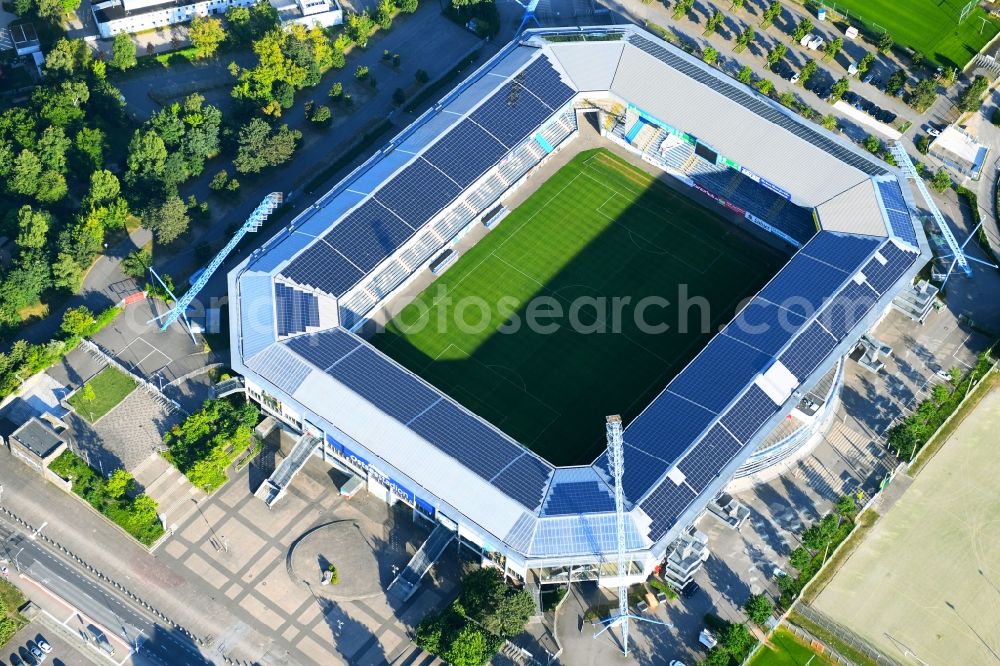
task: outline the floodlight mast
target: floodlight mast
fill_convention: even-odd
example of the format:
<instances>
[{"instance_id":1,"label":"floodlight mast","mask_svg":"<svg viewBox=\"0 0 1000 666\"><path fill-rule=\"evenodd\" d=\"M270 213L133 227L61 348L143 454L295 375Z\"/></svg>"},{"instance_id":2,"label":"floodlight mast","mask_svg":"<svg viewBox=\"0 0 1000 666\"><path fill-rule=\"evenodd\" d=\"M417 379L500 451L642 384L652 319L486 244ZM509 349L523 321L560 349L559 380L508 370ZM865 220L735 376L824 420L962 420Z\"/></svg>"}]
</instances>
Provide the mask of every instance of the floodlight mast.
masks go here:
<instances>
[{"instance_id":1,"label":"floodlight mast","mask_svg":"<svg viewBox=\"0 0 1000 666\"><path fill-rule=\"evenodd\" d=\"M272 192L266 196L250 215L238 231L210 262L192 284L188 291L179 300L168 290L169 295L174 299L175 305L165 313L151 319L148 323L162 320L160 330L165 331L168 327L179 319L183 319L193 340L194 336L186 316L187 308L198 294L205 287L213 273L219 268L228 256L247 233L256 232L267 218L283 202L283 194L279 192ZM165 289L166 285L154 271L154 275L160 282Z\"/></svg>"},{"instance_id":2,"label":"floodlight mast","mask_svg":"<svg viewBox=\"0 0 1000 666\"><path fill-rule=\"evenodd\" d=\"M624 465L622 419L618 414L606 417L606 435L608 444L609 460L615 487L616 530L617 534L617 565L619 606L617 613L603 620L604 628L594 635L595 639L611 628L621 625L622 631L622 647L624 655L628 656L629 630L629 620L633 619L666 626L673 626L661 621L631 614L628 607L628 587L627 580L629 563L626 553L626 517L624 505L623 479Z\"/></svg>"}]
</instances>

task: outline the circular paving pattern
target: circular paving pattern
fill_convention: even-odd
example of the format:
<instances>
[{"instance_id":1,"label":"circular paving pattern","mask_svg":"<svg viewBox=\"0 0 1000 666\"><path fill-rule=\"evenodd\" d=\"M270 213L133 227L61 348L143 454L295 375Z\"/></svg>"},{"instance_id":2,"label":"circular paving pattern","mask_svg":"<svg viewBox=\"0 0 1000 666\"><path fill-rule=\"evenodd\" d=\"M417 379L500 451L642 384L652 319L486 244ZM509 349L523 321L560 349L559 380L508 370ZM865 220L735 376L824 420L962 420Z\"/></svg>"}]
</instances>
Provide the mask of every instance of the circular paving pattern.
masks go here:
<instances>
[{"instance_id":1,"label":"circular paving pattern","mask_svg":"<svg viewBox=\"0 0 1000 666\"><path fill-rule=\"evenodd\" d=\"M306 532L292 543L288 552L287 563L291 577L297 584L308 585L314 594L334 600L355 600L382 594L377 557L356 521L344 520L318 526ZM337 568L340 582L336 585L322 585L323 572L330 562Z\"/></svg>"}]
</instances>

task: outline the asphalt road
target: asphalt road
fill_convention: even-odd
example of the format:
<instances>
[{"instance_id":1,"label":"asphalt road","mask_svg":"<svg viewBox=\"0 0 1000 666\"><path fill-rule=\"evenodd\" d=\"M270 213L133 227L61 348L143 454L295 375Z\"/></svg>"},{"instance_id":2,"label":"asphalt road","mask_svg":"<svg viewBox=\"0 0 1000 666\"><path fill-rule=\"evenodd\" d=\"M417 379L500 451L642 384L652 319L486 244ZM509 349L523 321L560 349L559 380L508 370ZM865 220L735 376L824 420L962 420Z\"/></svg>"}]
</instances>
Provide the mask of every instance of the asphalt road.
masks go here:
<instances>
[{"instance_id":1,"label":"asphalt road","mask_svg":"<svg viewBox=\"0 0 1000 666\"><path fill-rule=\"evenodd\" d=\"M103 630L116 650L116 662L128 644L139 651L132 657L135 664L160 664L194 666L209 663L196 648L173 631L152 621L141 611L49 551L44 544L12 526L4 520L0 520L0 558L8 560L9 576L16 577L21 574L77 610L78 629L85 631L92 624ZM30 594L33 586L25 581L14 579Z\"/></svg>"}]
</instances>

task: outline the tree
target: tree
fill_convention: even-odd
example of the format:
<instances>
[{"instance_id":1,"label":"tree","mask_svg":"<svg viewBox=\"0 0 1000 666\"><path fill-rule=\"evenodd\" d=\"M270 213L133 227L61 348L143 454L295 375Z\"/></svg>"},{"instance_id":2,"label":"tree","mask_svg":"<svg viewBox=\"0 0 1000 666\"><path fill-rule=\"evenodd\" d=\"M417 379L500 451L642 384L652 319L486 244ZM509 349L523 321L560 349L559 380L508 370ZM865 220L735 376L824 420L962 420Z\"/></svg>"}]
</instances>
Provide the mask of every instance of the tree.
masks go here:
<instances>
[{"instance_id":1,"label":"tree","mask_svg":"<svg viewBox=\"0 0 1000 666\"><path fill-rule=\"evenodd\" d=\"M730 9L735 12L741 10L744 4L744 0L731 0Z\"/></svg>"},{"instance_id":2,"label":"tree","mask_svg":"<svg viewBox=\"0 0 1000 666\"><path fill-rule=\"evenodd\" d=\"M824 51L824 60L830 60L836 57L836 56L843 47L843 37L837 37L826 44Z\"/></svg>"},{"instance_id":3,"label":"tree","mask_svg":"<svg viewBox=\"0 0 1000 666\"><path fill-rule=\"evenodd\" d=\"M708 18L706 22L706 27L703 35L708 36L714 34L718 29L718 28L723 22L725 18L724 14L720 10L715 10Z\"/></svg>"},{"instance_id":4,"label":"tree","mask_svg":"<svg viewBox=\"0 0 1000 666\"><path fill-rule=\"evenodd\" d=\"M119 499L125 496L132 486L134 482L133 476L124 468L120 468L115 470L107 480L105 484L105 490L108 495L115 499Z\"/></svg>"},{"instance_id":5,"label":"tree","mask_svg":"<svg viewBox=\"0 0 1000 666\"><path fill-rule=\"evenodd\" d=\"M813 22L808 17L801 20L796 27L792 36L796 42L800 42L806 35L811 33L814 27Z\"/></svg>"},{"instance_id":6,"label":"tree","mask_svg":"<svg viewBox=\"0 0 1000 666\"><path fill-rule=\"evenodd\" d=\"M224 169L222 169L214 175L209 184L210 189L217 191L224 190L229 180L228 172Z\"/></svg>"},{"instance_id":7,"label":"tree","mask_svg":"<svg viewBox=\"0 0 1000 666\"><path fill-rule=\"evenodd\" d=\"M888 32L884 32L879 38L877 44L877 48L880 53L886 53L890 51L894 44L892 37Z\"/></svg>"},{"instance_id":8,"label":"tree","mask_svg":"<svg viewBox=\"0 0 1000 666\"><path fill-rule=\"evenodd\" d=\"M808 567L812 559L812 556L806 548L799 546L790 553L789 561L791 565L798 570L802 571Z\"/></svg>"},{"instance_id":9,"label":"tree","mask_svg":"<svg viewBox=\"0 0 1000 666\"><path fill-rule=\"evenodd\" d=\"M84 384L80 391L82 400L87 403L93 403L96 399L96 393L92 385L89 382Z\"/></svg>"},{"instance_id":10,"label":"tree","mask_svg":"<svg viewBox=\"0 0 1000 666\"><path fill-rule=\"evenodd\" d=\"M845 519L850 520L857 514L858 508L854 497L850 495L845 495L839 499L835 507L838 514Z\"/></svg>"},{"instance_id":11,"label":"tree","mask_svg":"<svg viewBox=\"0 0 1000 666\"><path fill-rule=\"evenodd\" d=\"M831 104L841 99L846 92L848 92L850 86L849 81L845 76L835 82L832 87L829 101Z\"/></svg>"},{"instance_id":12,"label":"tree","mask_svg":"<svg viewBox=\"0 0 1000 666\"><path fill-rule=\"evenodd\" d=\"M67 10L62 0L36 0L35 10L39 17L47 20L54 24L61 23L62 18ZM75 4L78 6L79 2L74 0Z\"/></svg>"},{"instance_id":13,"label":"tree","mask_svg":"<svg viewBox=\"0 0 1000 666\"><path fill-rule=\"evenodd\" d=\"M676 0L674 6L673 17L675 20L679 20L691 11L694 5L694 0Z\"/></svg>"},{"instance_id":14,"label":"tree","mask_svg":"<svg viewBox=\"0 0 1000 666\"><path fill-rule=\"evenodd\" d=\"M112 46L112 53L109 62L110 66L123 71L136 65L137 61L136 54L136 47L131 37L128 33L122 32L115 35Z\"/></svg>"},{"instance_id":15,"label":"tree","mask_svg":"<svg viewBox=\"0 0 1000 666\"><path fill-rule=\"evenodd\" d=\"M374 33L376 29L376 23L366 10L360 13L353 13L349 14L345 22L346 28L346 32L352 41L362 48L366 47L369 39Z\"/></svg>"},{"instance_id":16,"label":"tree","mask_svg":"<svg viewBox=\"0 0 1000 666\"><path fill-rule=\"evenodd\" d=\"M320 124L329 124L332 118L332 114L329 106L323 105L319 105L314 109L310 119L312 122ZM394 102L395 100L395 93L394 95Z\"/></svg>"},{"instance_id":17,"label":"tree","mask_svg":"<svg viewBox=\"0 0 1000 666\"><path fill-rule=\"evenodd\" d=\"M290 130L287 125L282 125L275 133L267 122L257 118L252 120L240 129L238 135L238 155L232 162L239 173L257 173L265 168L279 165L291 158L301 134L298 130Z\"/></svg>"},{"instance_id":18,"label":"tree","mask_svg":"<svg viewBox=\"0 0 1000 666\"><path fill-rule=\"evenodd\" d=\"M47 240L47 233L52 221L51 215L45 211L35 211L28 205L24 205L19 209L17 217L18 225L18 234L16 240L17 247L22 251L40 250L45 247Z\"/></svg>"},{"instance_id":19,"label":"tree","mask_svg":"<svg viewBox=\"0 0 1000 666\"><path fill-rule=\"evenodd\" d=\"M978 110L981 105L983 96L989 87L989 81L985 76L979 75L973 81L970 85L966 87L959 97L958 104L959 109L964 112L972 112Z\"/></svg>"},{"instance_id":20,"label":"tree","mask_svg":"<svg viewBox=\"0 0 1000 666\"><path fill-rule=\"evenodd\" d=\"M858 73L859 76L866 74L875 60L874 54L866 52L864 56L859 61L857 65Z\"/></svg>"},{"instance_id":21,"label":"tree","mask_svg":"<svg viewBox=\"0 0 1000 666\"><path fill-rule=\"evenodd\" d=\"M162 180L167 156L167 149L163 139L153 130L136 130L129 145L126 165L125 182L131 187L139 191L155 189L155 184Z\"/></svg>"},{"instance_id":22,"label":"tree","mask_svg":"<svg viewBox=\"0 0 1000 666\"><path fill-rule=\"evenodd\" d=\"M369 75L369 70L367 66L360 65L356 67L354 75L356 79L360 81L366 79Z\"/></svg>"},{"instance_id":23,"label":"tree","mask_svg":"<svg viewBox=\"0 0 1000 666\"><path fill-rule=\"evenodd\" d=\"M760 626L765 626L767 622L771 617L774 609L771 601L764 594L757 594L750 596L743 606L744 610L751 621Z\"/></svg>"},{"instance_id":24,"label":"tree","mask_svg":"<svg viewBox=\"0 0 1000 666\"><path fill-rule=\"evenodd\" d=\"M787 47L781 42L777 42L769 51L766 58L768 67L770 69L774 67L774 65L784 57L787 51Z\"/></svg>"},{"instance_id":25,"label":"tree","mask_svg":"<svg viewBox=\"0 0 1000 666\"><path fill-rule=\"evenodd\" d=\"M804 86L807 81L811 78L818 68L817 63L812 59L808 59L800 72L798 84Z\"/></svg>"},{"instance_id":26,"label":"tree","mask_svg":"<svg viewBox=\"0 0 1000 666\"><path fill-rule=\"evenodd\" d=\"M46 55L44 66L46 76L50 78L68 78L78 71L86 69L90 64L92 58L91 51L82 40L59 38Z\"/></svg>"},{"instance_id":27,"label":"tree","mask_svg":"<svg viewBox=\"0 0 1000 666\"><path fill-rule=\"evenodd\" d=\"M756 642L747 627L743 624L730 624L722 633L719 640L732 657L741 662L745 659Z\"/></svg>"},{"instance_id":28,"label":"tree","mask_svg":"<svg viewBox=\"0 0 1000 666\"><path fill-rule=\"evenodd\" d=\"M12 174L8 181L8 188L16 194L27 196L33 196L39 189L39 180L42 170L41 162L35 153L27 149L23 149L14 160Z\"/></svg>"},{"instance_id":29,"label":"tree","mask_svg":"<svg viewBox=\"0 0 1000 666\"><path fill-rule=\"evenodd\" d=\"M821 123L824 128L831 131L836 129L838 124L835 116L831 114L828 114L822 117Z\"/></svg>"},{"instance_id":30,"label":"tree","mask_svg":"<svg viewBox=\"0 0 1000 666\"><path fill-rule=\"evenodd\" d=\"M717 61L719 54L717 50L710 46L706 46L703 51L702 56L703 61L709 64L715 63Z\"/></svg>"},{"instance_id":31,"label":"tree","mask_svg":"<svg viewBox=\"0 0 1000 666\"><path fill-rule=\"evenodd\" d=\"M863 143L865 149L872 153L877 155L880 151L882 147L882 141L873 135L867 135Z\"/></svg>"},{"instance_id":32,"label":"tree","mask_svg":"<svg viewBox=\"0 0 1000 666\"><path fill-rule=\"evenodd\" d=\"M746 85L750 85L753 80L753 72L752 68L748 65L744 65L741 69L736 78L742 83Z\"/></svg>"},{"instance_id":33,"label":"tree","mask_svg":"<svg viewBox=\"0 0 1000 666\"><path fill-rule=\"evenodd\" d=\"M120 195L120 185L117 177L109 171L104 169L100 169L91 173L90 180L90 186L84 202L89 208L98 207L112 202Z\"/></svg>"},{"instance_id":34,"label":"tree","mask_svg":"<svg viewBox=\"0 0 1000 666\"><path fill-rule=\"evenodd\" d=\"M901 69L897 69L888 77L886 84L886 93L892 96L897 95L901 89L902 90L906 83L907 79L907 74L905 70Z\"/></svg>"},{"instance_id":35,"label":"tree","mask_svg":"<svg viewBox=\"0 0 1000 666\"><path fill-rule=\"evenodd\" d=\"M729 653L724 647L717 645L709 651L704 662L703 661L704 666L729 666L732 658Z\"/></svg>"},{"instance_id":36,"label":"tree","mask_svg":"<svg viewBox=\"0 0 1000 666\"><path fill-rule=\"evenodd\" d=\"M950 188L952 184L952 180L948 173L943 169L936 172L932 179L931 184L934 190L941 193Z\"/></svg>"},{"instance_id":37,"label":"tree","mask_svg":"<svg viewBox=\"0 0 1000 666\"><path fill-rule=\"evenodd\" d=\"M391 27L393 17L396 7L393 0L380 0L377 6L375 19L380 28L387 30Z\"/></svg>"},{"instance_id":38,"label":"tree","mask_svg":"<svg viewBox=\"0 0 1000 666\"><path fill-rule=\"evenodd\" d=\"M151 206L144 211L142 217L142 226L155 234L157 242L164 244L170 243L187 230L190 220L187 207L180 197L173 195L158 205Z\"/></svg>"},{"instance_id":39,"label":"tree","mask_svg":"<svg viewBox=\"0 0 1000 666\"><path fill-rule=\"evenodd\" d=\"M122 271L126 275L135 279L141 279L145 274L152 262L152 257L150 251L145 249L139 249L129 254L122 260L121 265Z\"/></svg>"},{"instance_id":40,"label":"tree","mask_svg":"<svg viewBox=\"0 0 1000 666\"><path fill-rule=\"evenodd\" d=\"M945 67L942 71L938 81L943 87L948 88L955 83L957 75L957 69L954 67Z\"/></svg>"},{"instance_id":41,"label":"tree","mask_svg":"<svg viewBox=\"0 0 1000 666\"><path fill-rule=\"evenodd\" d=\"M933 104L937 97L937 88L935 82L930 79L921 79L914 87L909 100L909 105L920 113L924 112Z\"/></svg>"},{"instance_id":42,"label":"tree","mask_svg":"<svg viewBox=\"0 0 1000 666\"><path fill-rule=\"evenodd\" d=\"M69 254L65 252L59 252L55 260L52 265L52 282L54 287L66 290L72 292L76 292L80 287L82 282L83 272L76 260Z\"/></svg>"},{"instance_id":43,"label":"tree","mask_svg":"<svg viewBox=\"0 0 1000 666\"><path fill-rule=\"evenodd\" d=\"M917 138L916 143L917 150L922 154L926 155L929 151L930 141L929 135L923 134Z\"/></svg>"},{"instance_id":44,"label":"tree","mask_svg":"<svg viewBox=\"0 0 1000 666\"><path fill-rule=\"evenodd\" d=\"M50 123L61 127L65 127L84 118L84 107L90 96L90 91L87 84L81 81L63 81L58 86L48 87L42 86L37 88L33 94L32 101L38 111L38 115Z\"/></svg>"},{"instance_id":45,"label":"tree","mask_svg":"<svg viewBox=\"0 0 1000 666\"><path fill-rule=\"evenodd\" d=\"M157 513L157 502L147 495L143 493L135 497L129 508L129 512L133 521L140 524L151 524L159 520Z\"/></svg>"},{"instance_id":46,"label":"tree","mask_svg":"<svg viewBox=\"0 0 1000 666\"><path fill-rule=\"evenodd\" d=\"M73 145L75 158L84 170L91 170L99 168L103 162L103 152L105 143L103 130L84 126L78 130L74 138Z\"/></svg>"},{"instance_id":47,"label":"tree","mask_svg":"<svg viewBox=\"0 0 1000 666\"><path fill-rule=\"evenodd\" d=\"M38 182L38 188L34 197L41 203L55 203L65 197L68 192L68 188L65 177L57 171L53 170L46 170L40 176Z\"/></svg>"},{"instance_id":48,"label":"tree","mask_svg":"<svg viewBox=\"0 0 1000 666\"><path fill-rule=\"evenodd\" d=\"M775 18L779 16L781 12L781 5L779 0L773 0L764 11L762 15L761 27L766 29L771 26Z\"/></svg>"},{"instance_id":49,"label":"tree","mask_svg":"<svg viewBox=\"0 0 1000 666\"><path fill-rule=\"evenodd\" d=\"M449 646L440 654L443 659L454 666L481 666L493 656L493 652L481 630L470 624L466 624L456 635Z\"/></svg>"},{"instance_id":50,"label":"tree","mask_svg":"<svg viewBox=\"0 0 1000 666\"><path fill-rule=\"evenodd\" d=\"M760 79L757 83L757 88L759 92L767 96L772 92L774 88L774 83L767 79Z\"/></svg>"},{"instance_id":51,"label":"tree","mask_svg":"<svg viewBox=\"0 0 1000 666\"><path fill-rule=\"evenodd\" d=\"M736 40L736 45L733 50L738 53L739 53L746 49L751 44L752 44L755 38L755 31L753 27L748 25L745 29L738 34Z\"/></svg>"},{"instance_id":52,"label":"tree","mask_svg":"<svg viewBox=\"0 0 1000 666\"><path fill-rule=\"evenodd\" d=\"M196 16L190 23L188 34L197 58L203 58L211 56L216 52L219 46L226 38L226 33L219 18Z\"/></svg>"},{"instance_id":53,"label":"tree","mask_svg":"<svg viewBox=\"0 0 1000 666\"><path fill-rule=\"evenodd\" d=\"M343 86L341 82L336 82L331 85L328 93L328 97L335 100L341 97L343 93Z\"/></svg>"}]
</instances>

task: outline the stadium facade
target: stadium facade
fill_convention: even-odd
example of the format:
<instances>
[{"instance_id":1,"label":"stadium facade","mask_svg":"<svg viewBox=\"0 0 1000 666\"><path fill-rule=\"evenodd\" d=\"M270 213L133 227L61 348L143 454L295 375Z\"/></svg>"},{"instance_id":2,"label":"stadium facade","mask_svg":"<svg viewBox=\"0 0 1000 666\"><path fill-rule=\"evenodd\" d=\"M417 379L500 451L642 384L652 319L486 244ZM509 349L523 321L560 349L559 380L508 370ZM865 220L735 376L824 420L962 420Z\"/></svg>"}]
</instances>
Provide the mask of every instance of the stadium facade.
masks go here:
<instances>
[{"instance_id":1,"label":"stadium facade","mask_svg":"<svg viewBox=\"0 0 1000 666\"><path fill-rule=\"evenodd\" d=\"M828 399L842 373L842 360L928 260L929 251L908 186L900 172L637 27L534 30L522 34L228 275L233 367L245 377L247 396L300 433L306 456L316 453L352 470L385 500L406 502L416 514L445 525L511 574L554 580L572 567L573 578L616 584L616 534L613 494L606 453L586 466L555 467L376 350L356 334L387 300L409 285L468 230L494 220L501 201L552 154L571 144L584 113L597 113L604 136L719 203L735 220L791 249L790 261L625 428L625 488L631 578L644 578L739 469L781 459L803 439L801 427L775 437L814 386Z\"/></svg>"}]
</instances>

